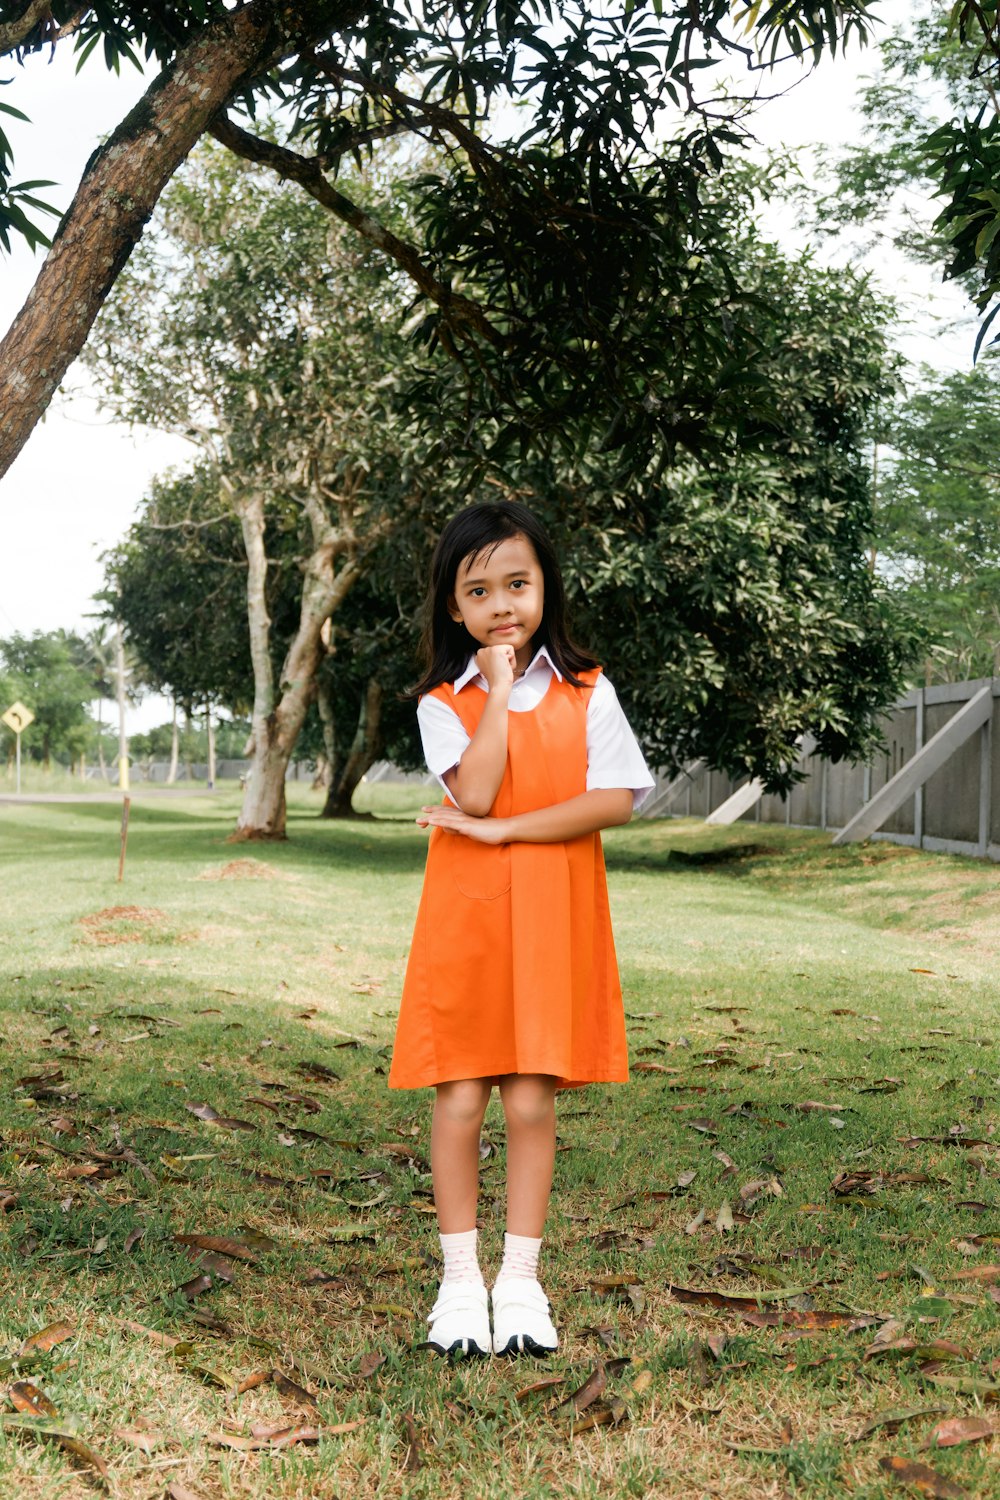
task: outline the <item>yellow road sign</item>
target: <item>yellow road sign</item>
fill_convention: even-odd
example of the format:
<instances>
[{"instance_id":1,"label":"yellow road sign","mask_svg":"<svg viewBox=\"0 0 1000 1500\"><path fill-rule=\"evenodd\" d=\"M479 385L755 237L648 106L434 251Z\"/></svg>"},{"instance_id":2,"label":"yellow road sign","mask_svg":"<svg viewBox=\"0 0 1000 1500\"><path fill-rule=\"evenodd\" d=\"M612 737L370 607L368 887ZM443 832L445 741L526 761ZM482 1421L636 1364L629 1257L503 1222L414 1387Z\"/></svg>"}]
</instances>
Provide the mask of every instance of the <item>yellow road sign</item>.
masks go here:
<instances>
[{"instance_id":1,"label":"yellow road sign","mask_svg":"<svg viewBox=\"0 0 1000 1500\"><path fill-rule=\"evenodd\" d=\"M24 705L18 701L9 708L0 718L15 734L19 734L33 722L35 717L34 713Z\"/></svg>"}]
</instances>

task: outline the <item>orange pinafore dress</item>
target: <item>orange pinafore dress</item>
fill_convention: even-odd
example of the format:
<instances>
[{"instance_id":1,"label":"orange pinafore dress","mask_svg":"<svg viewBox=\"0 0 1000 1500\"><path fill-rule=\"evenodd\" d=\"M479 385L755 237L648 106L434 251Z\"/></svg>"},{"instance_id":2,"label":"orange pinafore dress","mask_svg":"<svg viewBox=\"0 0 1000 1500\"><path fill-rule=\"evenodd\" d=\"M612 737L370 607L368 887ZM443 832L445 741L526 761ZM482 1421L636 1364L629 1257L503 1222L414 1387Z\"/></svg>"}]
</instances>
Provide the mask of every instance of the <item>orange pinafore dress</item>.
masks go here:
<instances>
[{"instance_id":1,"label":"orange pinafore dress","mask_svg":"<svg viewBox=\"0 0 1000 1500\"><path fill-rule=\"evenodd\" d=\"M452 1080L530 1073L554 1075L563 1089L597 1081L628 1081L628 1065L623 1008L612 933L602 847L599 833L564 842L487 845L435 826L430 835L425 878L405 980L388 1083L393 1088L415 1088ZM553 676L542 700L531 710L508 713L508 764L490 815L500 817L540 809L576 796L587 789L586 713L599 668L580 674L580 689ZM471 681L456 694L449 682L432 691L457 714L471 739L486 705L486 691Z\"/></svg>"}]
</instances>

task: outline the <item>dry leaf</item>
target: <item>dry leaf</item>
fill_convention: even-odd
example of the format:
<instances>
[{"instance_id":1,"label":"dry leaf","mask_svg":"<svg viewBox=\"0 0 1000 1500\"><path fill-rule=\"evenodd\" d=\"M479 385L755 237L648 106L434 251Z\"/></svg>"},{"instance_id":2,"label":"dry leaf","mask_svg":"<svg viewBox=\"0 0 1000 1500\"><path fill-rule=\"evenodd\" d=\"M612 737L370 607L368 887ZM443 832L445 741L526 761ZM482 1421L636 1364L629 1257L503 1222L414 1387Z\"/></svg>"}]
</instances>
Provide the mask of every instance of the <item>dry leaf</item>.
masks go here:
<instances>
[{"instance_id":1,"label":"dry leaf","mask_svg":"<svg viewBox=\"0 0 1000 1500\"><path fill-rule=\"evenodd\" d=\"M46 1326L25 1340L18 1351L17 1358L22 1358L30 1352L47 1352L73 1336L75 1332L74 1326L64 1321L57 1321Z\"/></svg>"},{"instance_id":2,"label":"dry leaf","mask_svg":"<svg viewBox=\"0 0 1000 1500\"><path fill-rule=\"evenodd\" d=\"M271 1379L280 1392L311 1411L318 1411L318 1398L313 1394L275 1368L271 1375Z\"/></svg>"},{"instance_id":3,"label":"dry leaf","mask_svg":"<svg viewBox=\"0 0 1000 1500\"><path fill-rule=\"evenodd\" d=\"M524 1401L530 1396L540 1392L550 1390L554 1387L565 1383L565 1376L552 1375L541 1378L517 1391L514 1398L519 1403Z\"/></svg>"},{"instance_id":4,"label":"dry leaf","mask_svg":"<svg viewBox=\"0 0 1000 1500\"><path fill-rule=\"evenodd\" d=\"M987 1418L973 1416L949 1418L937 1424L932 1430L923 1446L928 1447L946 1447L991 1437L1000 1431L1000 1423Z\"/></svg>"},{"instance_id":5,"label":"dry leaf","mask_svg":"<svg viewBox=\"0 0 1000 1500\"><path fill-rule=\"evenodd\" d=\"M877 1414L857 1432L851 1441L858 1442L873 1433L884 1429L893 1434L904 1422L931 1415L935 1415L947 1409L940 1406L923 1407L890 1410Z\"/></svg>"},{"instance_id":6,"label":"dry leaf","mask_svg":"<svg viewBox=\"0 0 1000 1500\"><path fill-rule=\"evenodd\" d=\"M177 1243L220 1254L230 1260L235 1259L250 1261L254 1260L255 1252L250 1245L238 1240L224 1236L196 1234L176 1234L172 1237Z\"/></svg>"},{"instance_id":7,"label":"dry leaf","mask_svg":"<svg viewBox=\"0 0 1000 1500\"><path fill-rule=\"evenodd\" d=\"M16 1410L29 1415L52 1418L58 1418L59 1414L55 1404L37 1387L28 1381L20 1381L11 1385L7 1394Z\"/></svg>"},{"instance_id":8,"label":"dry leaf","mask_svg":"<svg viewBox=\"0 0 1000 1500\"><path fill-rule=\"evenodd\" d=\"M421 1466L419 1438L415 1424L411 1415L404 1413L403 1420L407 1444L404 1467L407 1472L416 1472Z\"/></svg>"},{"instance_id":9,"label":"dry leaf","mask_svg":"<svg viewBox=\"0 0 1000 1500\"><path fill-rule=\"evenodd\" d=\"M899 1483L915 1488L922 1494L942 1500L964 1500L968 1493L965 1489L926 1465L897 1456L879 1458L879 1466Z\"/></svg>"},{"instance_id":10,"label":"dry leaf","mask_svg":"<svg viewBox=\"0 0 1000 1500\"><path fill-rule=\"evenodd\" d=\"M570 1407L574 1413L582 1412L602 1394L606 1386L606 1374L604 1365L600 1360L585 1382L576 1390L557 1404L556 1410L565 1407Z\"/></svg>"}]
</instances>

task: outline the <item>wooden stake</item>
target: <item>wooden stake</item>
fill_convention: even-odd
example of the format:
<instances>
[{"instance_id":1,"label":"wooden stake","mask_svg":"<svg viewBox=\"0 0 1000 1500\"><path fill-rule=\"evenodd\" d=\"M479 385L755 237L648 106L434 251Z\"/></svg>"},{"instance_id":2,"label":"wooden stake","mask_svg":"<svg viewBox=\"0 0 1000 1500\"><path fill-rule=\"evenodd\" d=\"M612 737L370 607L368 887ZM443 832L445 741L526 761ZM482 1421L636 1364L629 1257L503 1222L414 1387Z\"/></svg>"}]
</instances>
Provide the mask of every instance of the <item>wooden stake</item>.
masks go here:
<instances>
[{"instance_id":1,"label":"wooden stake","mask_svg":"<svg viewBox=\"0 0 1000 1500\"><path fill-rule=\"evenodd\" d=\"M118 876L118 883L122 883L125 862L131 798L126 795L123 799L122 810L120 844L120 854Z\"/></svg>"}]
</instances>

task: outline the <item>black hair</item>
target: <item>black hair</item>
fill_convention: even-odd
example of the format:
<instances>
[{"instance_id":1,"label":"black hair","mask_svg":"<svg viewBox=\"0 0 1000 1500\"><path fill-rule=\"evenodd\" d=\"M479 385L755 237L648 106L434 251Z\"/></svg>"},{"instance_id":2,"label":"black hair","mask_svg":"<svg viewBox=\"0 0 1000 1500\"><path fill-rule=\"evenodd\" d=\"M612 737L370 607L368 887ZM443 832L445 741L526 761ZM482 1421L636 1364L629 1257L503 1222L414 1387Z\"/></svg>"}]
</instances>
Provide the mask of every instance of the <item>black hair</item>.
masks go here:
<instances>
[{"instance_id":1,"label":"black hair","mask_svg":"<svg viewBox=\"0 0 1000 1500\"><path fill-rule=\"evenodd\" d=\"M561 675L574 686L583 686L575 674L596 667L596 659L573 643L567 628L565 589L552 541L535 514L518 502L508 500L471 505L454 516L443 529L433 553L423 641L426 672L409 694L416 697L458 677L479 645L462 622L453 620L449 611L461 563L485 553L488 558L500 543L521 535L532 545L542 570L544 589L543 616L533 642L537 648L544 644Z\"/></svg>"}]
</instances>

